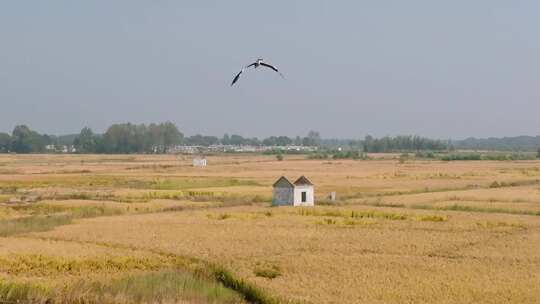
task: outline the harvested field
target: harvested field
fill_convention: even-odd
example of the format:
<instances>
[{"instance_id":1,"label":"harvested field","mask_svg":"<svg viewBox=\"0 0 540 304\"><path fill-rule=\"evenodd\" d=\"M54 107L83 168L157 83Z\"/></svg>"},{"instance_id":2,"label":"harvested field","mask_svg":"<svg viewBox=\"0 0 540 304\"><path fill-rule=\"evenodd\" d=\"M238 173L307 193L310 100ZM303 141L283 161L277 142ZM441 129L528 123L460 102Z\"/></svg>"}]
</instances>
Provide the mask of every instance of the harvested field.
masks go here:
<instances>
[{"instance_id":1,"label":"harvested field","mask_svg":"<svg viewBox=\"0 0 540 304\"><path fill-rule=\"evenodd\" d=\"M101 301L140 301L118 291L129 281L135 286L150 286L156 282L168 286L188 281L199 287L182 290L167 287L159 294L138 295L141 303L153 297L173 302L234 303L243 298L249 302L358 303L537 303L540 297L540 161L407 161L401 164L394 154L371 160L309 160L300 155L288 156L281 162L270 156L232 154L208 157L208 167L193 168L189 156L1 155L0 194L0 237L0 299L7 298L7 285L29 291L8 299L74 299L77 289L89 290L88 294ZM305 174L316 186L316 208L270 207L272 184L281 174L292 179ZM325 199L330 191L337 191L338 201L332 202ZM81 285L81 278L91 278L93 286ZM53 290L64 290L63 294L52 294Z\"/></svg>"}]
</instances>

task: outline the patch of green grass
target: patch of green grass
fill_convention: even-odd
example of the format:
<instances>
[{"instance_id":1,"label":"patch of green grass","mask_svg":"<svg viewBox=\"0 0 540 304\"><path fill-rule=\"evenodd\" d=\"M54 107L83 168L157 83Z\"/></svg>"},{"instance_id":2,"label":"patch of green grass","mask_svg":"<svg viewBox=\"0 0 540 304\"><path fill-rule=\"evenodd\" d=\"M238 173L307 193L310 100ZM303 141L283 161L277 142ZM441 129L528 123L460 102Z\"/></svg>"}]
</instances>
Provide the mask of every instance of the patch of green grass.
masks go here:
<instances>
[{"instance_id":1,"label":"patch of green grass","mask_svg":"<svg viewBox=\"0 0 540 304\"><path fill-rule=\"evenodd\" d=\"M434 210L451 211L474 212L489 213L493 213L512 214L525 215L540 216L540 211L522 210L515 209L495 208L476 207L457 204L446 206L435 206L419 204L411 205L410 208L415 209Z\"/></svg>"},{"instance_id":2,"label":"patch of green grass","mask_svg":"<svg viewBox=\"0 0 540 304\"><path fill-rule=\"evenodd\" d=\"M236 291L243 295L244 299L251 303L262 304L274 304L283 303L278 299L271 296L265 292L251 284L241 279L236 278L232 273L224 268L217 266L213 266L212 272L216 280L222 283L223 285Z\"/></svg>"},{"instance_id":3,"label":"patch of green grass","mask_svg":"<svg viewBox=\"0 0 540 304\"><path fill-rule=\"evenodd\" d=\"M407 215L405 214L393 213L386 212L368 211L352 211L350 217L353 218L380 218L390 220L403 220L407 219Z\"/></svg>"},{"instance_id":4,"label":"patch of green grass","mask_svg":"<svg viewBox=\"0 0 540 304\"><path fill-rule=\"evenodd\" d=\"M57 226L69 224L72 222L73 217L69 215L65 214L57 214L59 215L35 216L25 217L13 219L8 219L0 220L0 237L4 237L11 236L24 233L35 232L47 231L52 229Z\"/></svg>"},{"instance_id":5,"label":"patch of green grass","mask_svg":"<svg viewBox=\"0 0 540 304\"><path fill-rule=\"evenodd\" d=\"M222 304L243 303L241 295L224 287L220 282L204 280L186 272L170 270L163 270L158 272L135 273L115 278L109 281L93 281L81 280L67 286L52 288L46 288L35 284L0 281L0 299L17 303L121 303L211 303Z\"/></svg>"},{"instance_id":6,"label":"patch of green grass","mask_svg":"<svg viewBox=\"0 0 540 304\"><path fill-rule=\"evenodd\" d=\"M273 279L281 275L281 271L279 267L275 265L258 265L254 270L254 274L258 277L262 277L270 279Z\"/></svg>"},{"instance_id":7,"label":"patch of green grass","mask_svg":"<svg viewBox=\"0 0 540 304\"><path fill-rule=\"evenodd\" d=\"M376 223L377 222L371 221L366 221L362 220L362 221L351 219L345 219L342 223L346 226L366 226L375 225Z\"/></svg>"},{"instance_id":8,"label":"patch of green grass","mask_svg":"<svg viewBox=\"0 0 540 304\"><path fill-rule=\"evenodd\" d=\"M483 221L481 222L476 222L477 226L483 228L487 229L504 228L512 228L527 229L527 226L523 224L519 223L509 223L500 221L496 222L490 221Z\"/></svg>"},{"instance_id":9,"label":"patch of green grass","mask_svg":"<svg viewBox=\"0 0 540 304\"><path fill-rule=\"evenodd\" d=\"M220 213L222 214L218 214L216 218L216 219L220 220L224 220L232 217L231 216L231 215L227 213Z\"/></svg>"},{"instance_id":10,"label":"patch of green grass","mask_svg":"<svg viewBox=\"0 0 540 304\"><path fill-rule=\"evenodd\" d=\"M306 216L322 216L337 217L341 217L345 216L344 213L339 210L319 210L312 208L299 208L298 213L299 215Z\"/></svg>"},{"instance_id":11,"label":"patch of green grass","mask_svg":"<svg viewBox=\"0 0 540 304\"><path fill-rule=\"evenodd\" d=\"M436 215L421 215L416 217L417 220L421 221L440 222L444 222L448 220L448 217L444 216Z\"/></svg>"},{"instance_id":12,"label":"patch of green grass","mask_svg":"<svg viewBox=\"0 0 540 304\"><path fill-rule=\"evenodd\" d=\"M6 219L0 220L0 236L5 237L24 233L48 231L58 226L70 224L75 219L96 217L101 216L106 216L122 214L122 210L118 209L108 208L104 206L91 206L71 207L71 208L41 204L34 204L30 205L25 205L20 208L29 208L30 212L34 215L11 219Z\"/></svg>"},{"instance_id":13,"label":"patch of green grass","mask_svg":"<svg viewBox=\"0 0 540 304\"><path fill-rule=\"evenodd\" d=\"M207 217L210 219L220 220L224 220L232 217L232 215L227 213L220 213L218 214L207 214Z\"/></svg>"},{"instance_id":14,"label":"patch of green grass","mask_svg":"<svg viewBox=\"0 0 540 304\"><path fill-rule=\"evenodd\" d=\"M71 287L64 297L64 302L73 302L86 303L85 299L89 294L91 299L96 299L98 303L205 303L242 303L241 296L233 291L216 282L206 281L185 272L166 270L154 273L138 274L130 275L104 283L100 282L87 283L82 281L77 285Z\"/></svg>"},{"instance_id":15,"label":"patch of green grass","mask_svg":"<svg viewBox=\"0 0 540 304\"><path fill-rule=\"evenodd\" d=\"M325 225L336 225L337 223L338 222L334 219L330 218L326 218L324 219L320 222L318 223Z\"/></svg>"},{"instance_id":16,"label":"patch of green grass","mask_svg":"<svg viewBox=\"0 0 540 304\"><path fill-rule=\"evenodd\" d=\"M207 282L214 283L218 283L229 289L234 291L241 296L241 299L236 299L231 303L243 303L242 300L246 300L249 303L271 304L286 303L296 303L273 296L254 285L238 277L227 269L217 264L204 261L198 258L178 255L173 254L156 249L146 250L169 261L173 265L172 269L185 270L189 273L192 273L194 278ZM86 244L93 244L109 248L124 249L131 249L138 250L139 248L132 246L99 242L87 242L79 241L79 243ZM67 302L58 301L61 303L97 303L87 300L80 302L72 300ZM54 238L43 238L50 240L62 240ZM194 303L207 303L204 301L194 301ZM65 291L56 291L65 294ZM222 303L218 301L209 303ZM82 289L77 289L81 294ZM129 301L126 303L133 303Z\"/></svg>"},{"instance_id":17,"label":"patch of green grass","mask_svg":"<svg viewBox=\"0 0 540 304\"><path fill-rule=\"evenodd\" d=\"M355 219L370 218L374 218L392 220L404 220L409 217L405 214L396 213L373 211L363 211L331 210L318 210L311 208L302 208L298 210L298 214L303 216L334 217L350 218Z\"/></svg>"},{"instance_id":18,"label":"patch of green grass","mask_svg":"<svg viewBox=\"0 0 540 304\"><path fill-rule=\"evenodd\" d=\"M379 207L399 208L402 208L406 206L404 204L396 203L386 203L378 201L374 202L375 203L370 204L370 206Z\"/></svg>"},{"instance_id":19,"label":"patch of green grass","mask_svg":"<svg viewBox=\"0 0 540 304\"><path fill-rule=\"evenodd\" d=\"M45 287L41 285L37 284L27 283L9 282L9 281L0 279L0 303L4 303L8 304L15 303L46 303L47 300L51 291Z\"/></svg>"},{"instance_id":20,"label":"patch of green grass","mask_svg":"<svg viewBox=\"0 0 540 304\"><path fill-rule=\"evenodd\" d=\"M128 256L124 257L109 257L99 258L77 259L76 260L45 256L37 254L31 255L11 255L7 258L0 258L0 271L12 275L38 276L45 277L60 275L82 275L92 273L114 273L137 270L140 271L153 271L172 266L170 259L154 257L132 257Z\"/></svg>"}]
</instances>

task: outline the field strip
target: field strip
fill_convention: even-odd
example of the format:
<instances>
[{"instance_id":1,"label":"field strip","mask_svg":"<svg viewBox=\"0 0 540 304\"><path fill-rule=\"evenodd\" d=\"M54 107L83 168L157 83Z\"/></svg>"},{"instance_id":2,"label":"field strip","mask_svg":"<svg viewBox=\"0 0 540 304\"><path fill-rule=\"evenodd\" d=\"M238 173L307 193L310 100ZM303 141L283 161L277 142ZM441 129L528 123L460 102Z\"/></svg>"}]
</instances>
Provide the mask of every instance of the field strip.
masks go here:
<instances>
[{"instance_id":1,"label":"field strip","mask_svg":"<svg viewBox=\"0 0 540 304\"><path fill-rule=\"evenodd\" d=\"M522 234L528 233L534 229L530 228L526 229L515 229L511 231L507 231L494 233L489 234L485 239L476 241L469 241L463 244L459 245L459 244L450 246L446 248L440 248L429 253L428 252L428 256L439 257L444 257L450 259L460 259L466 256L454 254L451 252L457 252L464 249L481 246L487 244L491 244L494 242L498 242L503 241L507 238L514 238ZM469 259L478 259L478 257L470 256L465 257ZM485 260L485 257L480 258ZM539 258L537 262L540 262Z\"/></svg>"},{"instance_id":2,"label":"field strip","mask_svg":"<svg viewBox=\"0 0 540 304\"><path fill-rule=\"evenodd\" d=\"M434 206L427 204L412 204L408 205L404 204L380 203L375 202L373 203L366 202L362 203L352 203L349 205L358 205L382 208L414 209L421 210L426 210L458 212L492 213L504 214L517 215L536 216L540 216L540 211L523 210L515 209L496 208L488 207L478 207L466 206L461 204L455 204L448 206Z\"/></svg>"},{"instance_id":3,"label":"field strip","mask_svg":"<svg viewBox=\"0 0 540 304\"><path fill-rule=\"evenodd\" d=\"M129 213L118 209L103 207L105 206L91 207L86 206L75 208L66 208L60 212L48 214L41 214L18 218L0 220L0 237L8 237L27 233L48 231L56 227L73 224L77 220L91 218L111 216L132 216L136 215L187 211L194 210L218 209L219 208L230 207L222 204L215 205L187 206L181 205L154 210Z\"/></svg>"},{"instance_id":4,"label":"field strip","mask_svg":"<svg viewBox=\"0 0 540 304\"><path fill-rule=\"evenodd\" d=\"M416 189L404 191L390 191L374 193L369 193L365 194L363 193L343 196L345 197L342 199L346 201L356 199L369 198L380 197L380 198L396 196L402 196L419 194L430 193L450 192L459 191L465 191L483 189L491 189L490 184L484 185L468 185L460 187L444 188L432 188ZM517 180L512 182L501 184L496 188L508 188L528 186L540 185L540 179L527 179L525 180Z\"/></svg>"},{"instance_id":5,"label":"field strip","mask_svg":"<svg viewBox=\"0 0 540 304\"><path fill-rule=\"evenodd\" d=\"M98 242L74 240L51 237L27 236L17 236L20 238L37 239L47 241L72 242L72 243L93 245L116 249L130 250L149 253L160 256L165 258L174 260L176 265L183 268L187 271L196 274L211 275L214 279L222 284L227 288L234 290L243 296L245 300L250 303L263 304L296 303L286 299L281 299L270 295L265 291L252 284L247 282L241 278L237 278L231 271L219 265L198 258L170 253L165 251L115 243Z\"/></svg>"}]
</instances>

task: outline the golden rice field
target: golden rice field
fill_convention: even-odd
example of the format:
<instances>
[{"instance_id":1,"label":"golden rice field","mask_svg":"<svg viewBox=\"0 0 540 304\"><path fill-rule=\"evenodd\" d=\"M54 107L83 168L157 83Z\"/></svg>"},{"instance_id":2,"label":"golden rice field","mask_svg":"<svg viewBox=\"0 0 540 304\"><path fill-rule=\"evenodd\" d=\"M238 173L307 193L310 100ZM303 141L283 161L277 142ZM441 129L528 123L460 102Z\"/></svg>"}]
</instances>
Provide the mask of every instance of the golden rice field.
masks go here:
<instances>
[{"instance_id":1,"label":"golden rice field","mask_svg":"<svg viewBox=\"0 0 540 304\"><path fill-rule=\"evenodd\" d=\"M281 162L273 156L231 154L208 157L208 167L191 167L191 156L115 155L0 155L0 303L14 303L18 300L63 303L431 303L540 303L540 161L462 161L410 160L400 162L395 155L374 156L369 160L309 160L300 155L288 156ZM293 179L305 174L315 185L317 207L311 208L270 207L272 184L281 174ZM333 202L326 198L334 190L339 198Z\"/></svg>"}]
</instances>

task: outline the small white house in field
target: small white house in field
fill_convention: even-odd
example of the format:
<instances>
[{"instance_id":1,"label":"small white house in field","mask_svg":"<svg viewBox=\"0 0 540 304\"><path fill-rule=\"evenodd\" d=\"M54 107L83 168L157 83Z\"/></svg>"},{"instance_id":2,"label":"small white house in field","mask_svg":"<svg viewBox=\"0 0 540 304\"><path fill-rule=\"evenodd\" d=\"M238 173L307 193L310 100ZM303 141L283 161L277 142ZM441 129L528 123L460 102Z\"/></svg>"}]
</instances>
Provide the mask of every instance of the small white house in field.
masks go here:
<instances>
[{"instance_id":1,"label":"small white house in field","mask_svg":"<svg viewBox=\"0 0 540 304\"><path fill-rule=\"evenodd\" d=\"M302 176L293 183L295 187L294 188L294 206L314 206L314 185L304 176Z\"/></svg>"},{"instance_id":2,"label":"small white house in field","mask_svg":"<svg viewBox=\"0 0 540 304\"><path fill-rule=\"evenodd\" d=\"M196 167L206 167L207 165L207 160L204 158L194 158L193 161L193 166Z\"/></svg>"},{"instance_id":3,"label":"small white house in field","mask_svg":"<svg viewBox=\"0 0 540 304\"><path fill-rule=\"evenodd\" d=\"M302 176L292 183L286 178L282 175L273 185L273 199L272 204L276 206L314 206L314 185L304 176Z\"/></svg>"}]
</instances>

